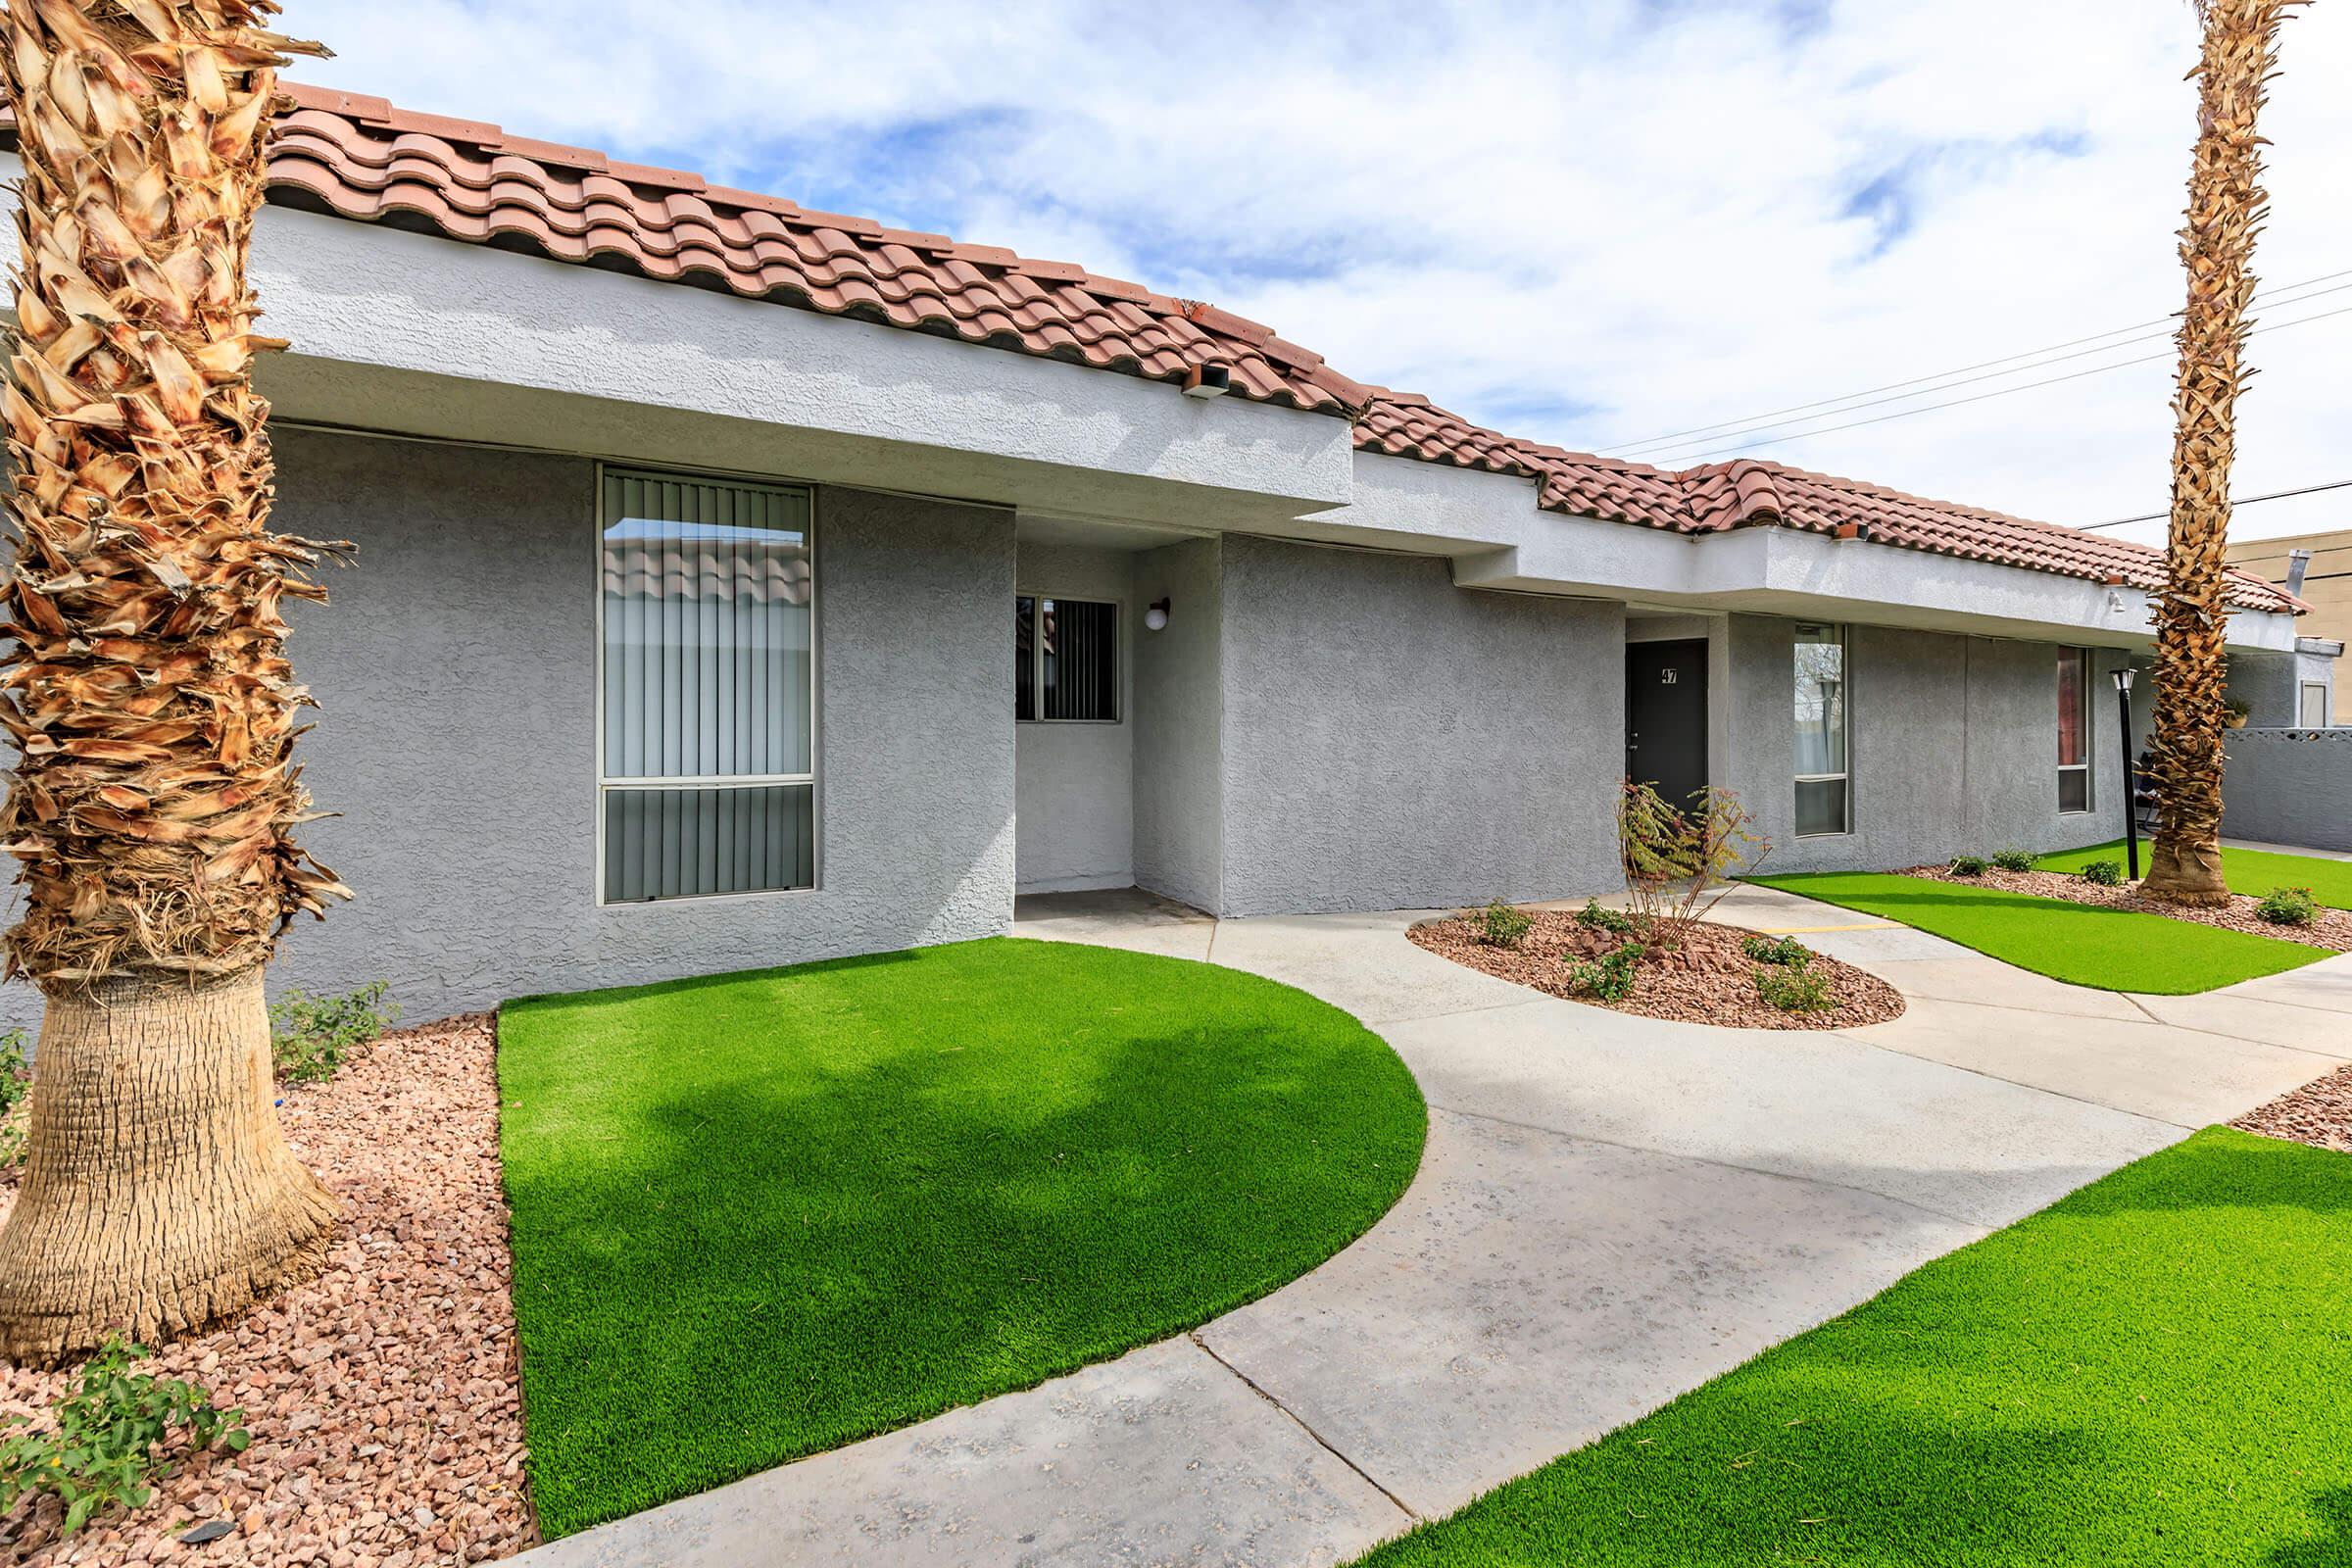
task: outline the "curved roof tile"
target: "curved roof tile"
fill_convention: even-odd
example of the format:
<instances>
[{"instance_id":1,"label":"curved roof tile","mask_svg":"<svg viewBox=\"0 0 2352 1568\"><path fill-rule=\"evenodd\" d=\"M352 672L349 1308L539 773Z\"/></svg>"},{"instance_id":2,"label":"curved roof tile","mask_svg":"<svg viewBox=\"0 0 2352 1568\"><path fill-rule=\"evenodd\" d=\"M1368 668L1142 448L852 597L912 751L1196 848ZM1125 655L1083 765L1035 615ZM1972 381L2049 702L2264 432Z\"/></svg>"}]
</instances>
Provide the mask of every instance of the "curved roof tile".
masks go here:
<instances>
[{"instance_id":1,"label":"curved roof tile","mask_svg":"<svg viewBox=\"0 0 2352 1568\"><path fill-rule=\"evenodd\" d=\"M1267 326L1204 302L1183 300L1075 266L804 208L783 198L709 185L696 173L613 161L599 151L507 134L499 125L404 111L379 98L285 82L292 104L275 122L268 174L276 198L354 220L420 224L452 239L525 248L562 261L620 268L655 279L710 278L738 294L1159 380L1181 380L1195 366L1225 365L1235 392L1256 401L1349 417L1357 449L1529 478L1545 510L1690 534L1768 524L1826 534L1858 523L1875 542L2153 590L2163 584L2163 555L2150 547L1750 459L1671 470L1545 446L1482 427L1416 395L1356 382ZM2231 572L2231 601L2248 609L2300 612L2301 602L2248 573ZM13 132L14 114L0 106L0 133Z\"/></svg>"}]
</instances>

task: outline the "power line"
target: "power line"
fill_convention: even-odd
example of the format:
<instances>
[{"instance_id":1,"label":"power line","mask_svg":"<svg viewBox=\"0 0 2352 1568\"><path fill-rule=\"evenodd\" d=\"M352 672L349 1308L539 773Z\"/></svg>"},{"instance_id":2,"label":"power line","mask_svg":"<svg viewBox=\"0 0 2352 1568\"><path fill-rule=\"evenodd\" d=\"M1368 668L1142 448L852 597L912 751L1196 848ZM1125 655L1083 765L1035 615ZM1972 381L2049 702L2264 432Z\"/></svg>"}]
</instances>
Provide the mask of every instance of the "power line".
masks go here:
<instances>
[{"instance_id":1,"label":"power line","mask_svg":"<svg viewBox=\"0 0 2352 1568\"><path fill-rule=\"evenodd\" d=\"M1783 417L1814 411L1844 412L1832 406L1850 404L1856 400L1908 387L1915 387L2023 360L2034 360L2086 344L2102 344L2104 348L2123 347L2145 338L2131 338L2119 343L2102 342L2125 333L2144 333L2148 328L2167 327L2180 314L2172 316L1923 376L1868 388L1852 393L1636 441L1615 443L1595 449L1598 454L1622 456L1636 450L1662 445L1686 437L1709 436L1751 425L1767 427L1774 422L1786 422ZM2294 304L2352 285L2320 290L2293 300L2278 298L2315 285L2352 276L2352 269L2277 286L2259 293L2253 299L2278 304ZM2081 353L2064 355L2047 363L2082 357ZM2018 373L2037 367L2022 366L2007 373ZM2090 348L2082 353L2103 352L2102 348Z\"/></svg>"},{"instance_id":2,"label":"power line","mask_svg":"<svg viewBox=\"0 0 2352 1568\"><path fill-rule=\"evenodd\" d=\"M1908 401L1915 398L1989 380L1995 380L2078 359L2107 352L2140 342L2172 337L2171 331L2152 333L2044 358L2032 365L1990 371L1976 375L1946 380L1939 385L1921 391L1901 393L1863 401L1829 400L1843 406L1825 410L1824 415L1848 413L1891 403ZM1776 420L1724 431L1723 437L1743 440L1755 437L1770 438L1770 432L1791 421ZM2282 303L2295 304L2352 288L2352 282L2315 291ZM2122 364L2148 363L2146 359L2117 363ZM2162 359L2171 357L2160 353L2148 359ZM1863 394L1855 394L1853 398L1861 398ZM1618 456L1632 456L1629 452Z\"/></svg>"},{"instance_id":3,"label":"power line","mask_svg":"<svg viewBox=\"0 0 2352 1568\"><path fill-rule=\"evenodd\" d=\"M1767 444L1786 443L1957 407L2082 378L2111 370L2173 359L2170 353L2159 353L2090 368L2077 371L1859 420L1813 429L1765 436ZM1733 445L1695 452L1680 451L1657 455L1645 460L1662 466L1691 464L1722 455L1743 451L1753 443L1743 438ZM2352 313L2350 306L2307 317L2256 327L2247 332L2248 337Z\"/></svg>"},{"instance_id":4,"label":"power line","mask_svg":"<svg viewBox=\"0 0 2352 1568\"><path fill-rule=\"evenodd\" d=\"M2232 499L2230 503L2232 509L2253 504L2320 492L2352 487L2352 478L2348 478L2256 496ZM2171 514L2168 511L2093 524L2080 525L2083 532L2156 520L2169 520Z\"/></svg>"}]
</instances>

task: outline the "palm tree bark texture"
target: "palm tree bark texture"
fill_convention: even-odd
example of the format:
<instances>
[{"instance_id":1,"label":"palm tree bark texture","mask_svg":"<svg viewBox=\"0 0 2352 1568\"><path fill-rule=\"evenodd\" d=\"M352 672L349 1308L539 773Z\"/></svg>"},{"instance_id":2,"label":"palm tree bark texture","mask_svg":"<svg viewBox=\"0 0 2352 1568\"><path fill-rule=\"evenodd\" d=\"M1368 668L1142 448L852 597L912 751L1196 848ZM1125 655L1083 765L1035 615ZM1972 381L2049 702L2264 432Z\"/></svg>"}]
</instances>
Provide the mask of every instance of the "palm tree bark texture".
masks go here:
<instances>
[{"instance_id":1,"label":"palm tree bark texture","mask_svg":"<svg viewBox=\"0 0 2352 1568\"><path fill-rule=\"evenodd\" d=\"M2205 35L2198 69L2199 122L2180 254L2187 275L2187 297L2180 327L2173 481L2166 580L2157 614L2156 701L2151 748L2160 814L2144 891L2179 904L2212 906L2229 901L2220 849L2225 728L2227 548L2236 398L2250 372L2243 364L2248 305L2258 284L2250 263L2266 212L2257 121L2275 68L2279 26L2299 0L2205 0L2198 8Z\"/></svg>"},{"instance_id":2,"label":"palm tree bark texture","mask_svg":"<svg viewBox=\"0 0 2352 1568\"><path fill-rule=\"evenodd\" d=\"M0 1355L50 1362L121 1334L150 1343L214 1324L318 1266L337 1206L287 1147L275 1118L262 967L288 920L349 892L293 843L310 804L290 753L306 695L286 659L285 597L324 598L305 570L331 549L268 531L273 470L253 357L284 344L257 335L247 263L280 65L316 48L263 30L270 0L7 0L5 76L24 160L12 368L4 394L15 558L1 592L13 646L0 663L0 718L21 754L0 817L0 846L19 860L23 918L6 936L6 968L43 991L24 1189L0 1242Z\"/></svg>"}]
</instances>

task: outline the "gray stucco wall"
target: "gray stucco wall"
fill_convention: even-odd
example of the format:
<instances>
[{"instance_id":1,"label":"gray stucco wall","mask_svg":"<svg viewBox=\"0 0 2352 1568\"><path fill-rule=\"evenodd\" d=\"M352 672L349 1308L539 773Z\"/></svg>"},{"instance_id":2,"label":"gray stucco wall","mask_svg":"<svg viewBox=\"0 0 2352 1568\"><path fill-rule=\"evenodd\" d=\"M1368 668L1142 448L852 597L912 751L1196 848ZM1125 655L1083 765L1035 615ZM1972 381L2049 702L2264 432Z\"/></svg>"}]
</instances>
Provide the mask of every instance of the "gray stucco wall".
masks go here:
<instances>
[{"instance_id":1,"label":"gray stucco wall","mask_svg":"<svg viewBox=\"0 0 2352 1568\"><path fill-rule=\"evenodd\" d=\"M595 884L594 466L585 461L281 431L278 527L360 544L357 565L329 577L330 607L295 606L292 658L324 709L297 751L319 806L345 814L311 825L305 840L360 893L356 901L289 930L270 985L334 992L382 976L413 1021L490 1004L523 993L634 983L981 936L1004 929L1012 901L1014 778L1008 623L1015 571L1009 513L828 488L817 495L820 888L600 908ZM10 986L8 1022L38 1015L30 989Z\"/></svg>"},{"instance_id":2,"label":"gray stucco wall","mask_svg":"<svg viewBox=\"0 0 2352 1568\"><path fill-rule=\"evenodd\" d=\"M1849 630L1851 833L1799 839L1794 834L1792 675L1794 621L1737 615L1731 621L1729 765L1717 762L1718 777L1738 792L1773 844L1766 870L1887 869L2011 847L2044 853L2101 842L2123 834L2120 745L2110 671L2121 656L2093 650L2090 735L2093 810L2062 814L2057 808L2055 646L1856 625Z\"/></svg>"},{"instance_id":3,"label":"gray stucco wall","mask_svg":"<svg viewBox=\"0 0 2352 1568\"><path fill-rule=\"evenodd\" d=\"M1132 761L1133 658L1139 611L1130 606L1133 557L1131 552L1023 541L1017 548L1019 592L1119 604L1117 667L1122 689L1117 723L1028 722L1016 724L1016 878L1020 892L1082 887L1127 887L1134 881ZM1012 609L1005 608L1006 654L1010 654Z\"/></svg>"},{"instance_id":4,"label":"gray stucco wall","mask_svg":"<svg viewBox=\"0 0 2352 1568\"><path fill-rule=\"evenodd\" d=\"M2318 730L2248 728L2227 732L2223 832L2229 836L2278 844L2338 851L2352 850L2352 727Z\"/></svg>"},{"instance_id":5,"label":"gray stucco wall","mask_svg":"<svg viewBox=\"0 0 2352 1568\"><path fill-rule=\"evenodd\" d=\"M1171 601L1169 624L1159 633L1137 632L1130 644L1133 651L1133 864L1137 885L1203 909L1215 910L1220 901L1223 809L1221 647L1223 621L1220 542L1202 538L1139 554L1133 564L1133 599L1137 616L1159 598Z\"/></svg>"},{"instance_id":6,"label":"gray stucco wall","mask_svg":"<svg viewBox=\"0 0 2352 1568\"><path fill-rule=\"evenodd\" d=\"M1229 535L1223 546L1224 833L1222 912L1230 915L1429 906L1602 893L1617 885L1611 814L1623 749L1623 609L1610 604L1457 589L1445 560L1329 549Z\"/></svg>"}]
</instances>

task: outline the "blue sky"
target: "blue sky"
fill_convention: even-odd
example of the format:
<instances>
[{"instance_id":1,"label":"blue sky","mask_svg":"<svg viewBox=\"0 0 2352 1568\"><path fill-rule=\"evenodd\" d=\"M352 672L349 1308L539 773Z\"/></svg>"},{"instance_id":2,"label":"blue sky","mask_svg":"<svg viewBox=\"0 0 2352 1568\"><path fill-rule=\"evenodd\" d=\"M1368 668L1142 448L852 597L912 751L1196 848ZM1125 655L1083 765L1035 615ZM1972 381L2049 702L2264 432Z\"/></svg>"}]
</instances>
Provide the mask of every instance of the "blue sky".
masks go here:
<instances>
[{"instance_id":1,"label":"blue sky","mask_svg":"<svg viewBox=\"0 0 2352 1568\"><path fill-rule=\"evenodd\" d=\"M2064 0L1999 24L1978 0L1601 0L1578 6L951 5L915 0L809 7L750 0L290 0L285 24L339 51L295 74L905 225L1074 262L1259 318L1357 377L1419 391L1518 435L1681 464L1738 449L2064 522L2093 522L2163 508L2171 422L2162 325L2047 363L2020 360L1952 390L1830 400L2165 318L2181 294L2173 244L2193 123L2194 19L2184 0ZM2266 128L2276 141L2261 270L2276 285L2345 273L2273 298L2256 345L2261 374L2242 406L2239 494L2352 477L2352 292L2319 292L2351 281L2352 5L2316 6L2291 24ZM2352 522L2349 490L2241 511L2241 537ZM2086 368L2095 373L1902 418L1884 416ZM1827 401L1811 417L1759 426L1745 417Z\"/></svg>"}]
</instances>

